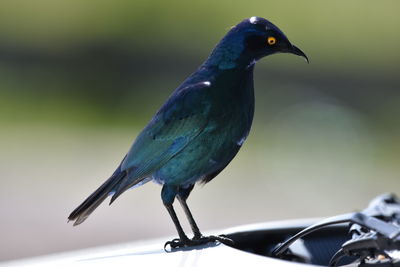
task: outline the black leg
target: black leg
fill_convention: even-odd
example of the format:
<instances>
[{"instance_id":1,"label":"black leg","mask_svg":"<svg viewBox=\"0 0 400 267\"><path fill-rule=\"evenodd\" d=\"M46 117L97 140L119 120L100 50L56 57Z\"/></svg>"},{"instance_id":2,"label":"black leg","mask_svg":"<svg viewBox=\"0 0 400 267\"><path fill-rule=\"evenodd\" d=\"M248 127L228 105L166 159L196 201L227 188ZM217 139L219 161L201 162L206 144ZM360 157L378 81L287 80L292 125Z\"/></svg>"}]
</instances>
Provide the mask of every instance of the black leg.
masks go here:
<instances>
[{"instance_id":1,"label":"black leg","mask_svg":"<svg viewBox=\"0 0 400 267\"><path fill-rule=\"evenodd\" d=\"M190 240L185 234L176 214L173 208L173 203L176 196L178 192L178 187L174 186L172 186L164 185L162 189L161 195L164 205L166 208L175 226L179 236L179 239L175 239L171 241L166 242L164 246L164 250L165 249L169 246L174 249L174 248L183 247L189 246Z\"/></svg>"},{"instance_id":2,"label":"black leg","mask_svg":"<svg viewBox=\"0 0 400 267\"><path fill-rule=\"evenodd\" d=\"M171 241L165 242L164 248L167 252L168 245L172 249L195 246L204 245L210 242L214 242L218 241L228 245L233 244L232 240L223 236L213 236L203 237L187 205L186 200L190 193L193 188L193 186L184 189L176 187L177 186L164 185L161 194L163 202L166 208L167 209L179 235L179 239L175 239ZM190 239L186 236L175 212L173 208L173 203L176 196L181 204L190 224L194 234L194 238Z\"/></svg>"},{"instance_id":3,"label":"black leg","mask_svg":"<svg viewBox=\"0 0 400 267\"><path fill-rule=\"evenodd\" d=\"M202 235L198 227L188 206L186 202L186 199L181 197L179 194L177 197L182 207L189 222L192 230L194 234L194 239L199 239L203 236Z\"/></svg>"},{"instance_id":4,"label":"black leg","mask_svg":"<svg viewBox=\"0 0 400 267\"><path fill-rule=\"evenodd\" d=\"M189 222L194 235L193 239L191 241L192 245L201 245L205 244L209 242L213 242L218 241L227 245L233 245L233 241L230 239L224 236L208 236L206 237L202 235L200 231L188 206L186 201L190 193L194 187L194 185L184 188L179 188L179 192L176 196L178 199L182 207Z\"/></svg>"},{"instance_id":5,"label":"black leg","mask_svg":"<svg viewBox=\"0 0 400 267\"><path fill-rule=\"evenodd\" d=\"M174 210L172 204L165 204L165 206L170 215L171 218L175 226L179 236L179 238L182 243L188 243L189 239L184 232L182 227Z\"/></svg>"}]
</instances>

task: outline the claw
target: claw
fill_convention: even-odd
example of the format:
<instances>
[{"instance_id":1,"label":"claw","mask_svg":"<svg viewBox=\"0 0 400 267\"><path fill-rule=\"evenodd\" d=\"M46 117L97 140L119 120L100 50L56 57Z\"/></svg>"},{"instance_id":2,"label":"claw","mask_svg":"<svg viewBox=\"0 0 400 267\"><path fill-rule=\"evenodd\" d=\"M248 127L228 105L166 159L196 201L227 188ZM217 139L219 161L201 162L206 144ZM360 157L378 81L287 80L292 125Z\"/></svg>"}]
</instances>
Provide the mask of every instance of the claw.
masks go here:
<instances>
[{"instance_id":1,"label":"claw","mask_svg":"<svg viewBox=\"0 0 400 267\"><path fill-rule=\"evenodd\" d=\"M186 244L179 239L180 238L176 238L170 241L167 241L164 245L164 251L169 252L170 252L174 249L182 247L186 246L184 245ZM172 249L170 250L167 249L168 246Z\"/></svg>"}]
</instances>

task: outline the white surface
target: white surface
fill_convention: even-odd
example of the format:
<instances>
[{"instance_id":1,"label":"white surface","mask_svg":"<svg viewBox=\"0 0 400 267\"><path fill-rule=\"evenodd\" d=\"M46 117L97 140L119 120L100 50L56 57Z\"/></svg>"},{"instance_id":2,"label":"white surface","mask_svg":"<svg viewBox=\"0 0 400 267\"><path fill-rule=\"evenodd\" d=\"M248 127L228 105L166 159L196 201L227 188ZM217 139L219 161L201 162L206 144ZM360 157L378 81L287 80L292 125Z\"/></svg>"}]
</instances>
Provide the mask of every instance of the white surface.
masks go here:
<instances>
[{"instance_id":1,"label":"white surface","mask_svg":"<svg viewBox=\"0 0 400 267\"><path fill-rule=\"evenodd\" d=\"M134 243L110 247L106 247L67 253L16 261L0 264L1 267L17 267L28 266L33 267L38 266L42 267L53 266L118 266L161 266L165 267L170 266L252 266L305 266L307 265L290 263L245 252L220 244L215 246L207 247L200 247L196 249L166 253L162 248L164 243L160 241L146 245L139 245L139 243Z\"/></svg>"},{"instance_id":2,"label":"white surface","mask_svg":"<svg viewBox=\"0 0 400 267\"><path fill-rule=\"evenodd\" d=\"M161 266L166 267L171 266L175 267L180 266L242 266L250 266L254 267L261 266L310 266L310 265L291 263L249 253L220 244L199 247L189 250L181 250L168 253L163 250L164 242L172 238L164 238L162 239L152 240L115 245L62 253L22 260L0 263L0 267L21 267L26 266L33 267L38 266L42 267L53 266L116 266L120 267L127 266ZM304 219L300 220L280 221L240 226L221 231L215 231L221 233L230 233L251 231L259 229L270 229L295 226L307 226L316 221L316 219Z\"/></svg>"}]
</instances>

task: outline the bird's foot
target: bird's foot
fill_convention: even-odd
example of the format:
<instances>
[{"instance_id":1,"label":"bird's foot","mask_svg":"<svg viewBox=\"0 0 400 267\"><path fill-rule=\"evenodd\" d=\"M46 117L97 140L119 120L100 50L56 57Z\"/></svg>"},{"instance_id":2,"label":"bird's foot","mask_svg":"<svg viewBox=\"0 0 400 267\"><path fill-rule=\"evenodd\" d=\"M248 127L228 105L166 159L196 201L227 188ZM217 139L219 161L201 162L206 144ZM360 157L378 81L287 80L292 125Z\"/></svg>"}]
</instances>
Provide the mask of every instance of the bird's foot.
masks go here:
<instances>
[{"instance_id":1,"label":"bird's foot","mask_svg":"<svg viewBox=\"0 0 400 267\"><path fill-rule=\"evenodd\" d=\"M172 240L165 243L164 248L165 251L169 251L166 249L170 246L171 250L183 248L187 248L202 245L213 242L219 242L226 245L232 245L234 244L233 240L229 238L224 235L215 236L211 235L213 236L206 236L195 237L192 239L182 239L184 240L177 238Z\"/></svg>"}]
</instances>

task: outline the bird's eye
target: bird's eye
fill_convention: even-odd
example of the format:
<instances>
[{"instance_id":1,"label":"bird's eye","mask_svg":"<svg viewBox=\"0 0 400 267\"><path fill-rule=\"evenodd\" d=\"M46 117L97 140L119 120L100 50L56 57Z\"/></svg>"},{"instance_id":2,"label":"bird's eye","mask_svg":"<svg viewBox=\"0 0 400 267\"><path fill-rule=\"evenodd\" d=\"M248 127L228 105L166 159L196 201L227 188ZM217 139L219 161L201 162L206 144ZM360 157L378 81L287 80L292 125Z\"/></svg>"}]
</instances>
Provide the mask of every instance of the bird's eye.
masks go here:
<instances>
[{"instance_id":1,"label":"bird's eye","mask_svg":"<svg viewBox=\"0 0 400 267\"><path fill-rule=\"evenodd\" d=\"M268 45L272 45L271 46L277 43L275 42L277 41L275 37L270 36L270 37L267 38L267 41Z\"/></svg>"}]
</instances>

